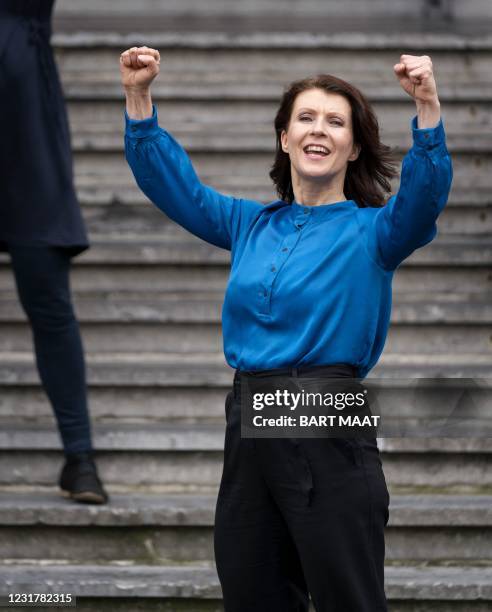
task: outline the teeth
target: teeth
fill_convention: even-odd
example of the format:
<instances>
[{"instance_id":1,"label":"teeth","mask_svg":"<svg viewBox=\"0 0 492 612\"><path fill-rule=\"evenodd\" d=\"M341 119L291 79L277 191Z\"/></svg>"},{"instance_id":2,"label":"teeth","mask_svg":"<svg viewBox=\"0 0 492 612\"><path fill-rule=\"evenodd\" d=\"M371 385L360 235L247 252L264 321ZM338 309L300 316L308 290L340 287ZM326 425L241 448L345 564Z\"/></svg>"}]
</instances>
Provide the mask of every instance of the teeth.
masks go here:
<instances>
[{"instance_id":1,"label":"teeth","mask_svg":"<svg viewBox=\"0 0 492 612\"><path fill-rule=\"evenodd\" d=\"M315 153L320 153L327 154L330 152L325 147L319 146L308 146L304 149L306 153L312 152Z\"/></svg>"}]
</instances>

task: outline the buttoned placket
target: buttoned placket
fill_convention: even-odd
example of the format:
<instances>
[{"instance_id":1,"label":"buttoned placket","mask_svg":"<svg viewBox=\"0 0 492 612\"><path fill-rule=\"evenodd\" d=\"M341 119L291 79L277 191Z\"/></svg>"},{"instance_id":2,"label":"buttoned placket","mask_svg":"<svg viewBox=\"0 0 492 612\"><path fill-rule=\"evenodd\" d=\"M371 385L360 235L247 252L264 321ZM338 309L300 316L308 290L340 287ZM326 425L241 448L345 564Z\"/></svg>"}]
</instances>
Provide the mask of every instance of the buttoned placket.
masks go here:
<instances>
[{"instance_id":1,"label":"buttoned placket","mask_svg":"<svg viewBox=\"0 0 492 612\"><path fill-rule=\"evenodd\" d=\"M259 314L266 317L271 316L271 311L272 295L275 281L280 271L300 240L302 229L306 224L310 218L310 209L306 207L299 207L294 215L293 224L293 231L283 239L266 269L266 275L259 292Z\"/></svg>"}]
</instances>

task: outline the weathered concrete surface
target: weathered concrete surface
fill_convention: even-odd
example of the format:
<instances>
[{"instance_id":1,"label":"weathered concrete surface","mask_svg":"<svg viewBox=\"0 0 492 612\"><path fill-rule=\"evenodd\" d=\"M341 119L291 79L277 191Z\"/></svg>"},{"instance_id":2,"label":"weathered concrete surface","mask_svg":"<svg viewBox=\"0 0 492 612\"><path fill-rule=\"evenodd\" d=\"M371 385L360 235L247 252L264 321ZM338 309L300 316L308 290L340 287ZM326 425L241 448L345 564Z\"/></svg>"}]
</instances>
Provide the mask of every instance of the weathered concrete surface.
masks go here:
<instances>
[{"instance_id":1,"label":"weathered concrete surface","mask_svg":"<svg viewBox=\"0 0 492 612\"><path fill-rule=\"evenodd\" d=\"M87 506L70 503L63 499L44 493L11 493L3 492L0 501L0 525L5 526L83 526L104 527L149 526L184 527L209 527L213 525L216 495L182 494L145 495L136 493L132 495L113 494L110 504L103 506ZM492 528L492 495L407 495L395 494L391 496L389 527L481 527Z\"/></svg>"},{"instance_id":2,"label":"weathered concrete surface","mask_svg":"<svg viewBox=\"0 0 492 612\"><path fill-rule=\"evenodd\" d=\"M72 592L78 596L107 597L135 596L152 597L179 597L220 598L220 588L214 568L200 567L157 567L147 566L125 567L91 566L5 566L0 566L0 579L7 588L19 592ZM390 567L386 569L386 589L389 599L401 599L459 601L477 600L492 601L492 568Z\"/></svg>"}]
</instances>

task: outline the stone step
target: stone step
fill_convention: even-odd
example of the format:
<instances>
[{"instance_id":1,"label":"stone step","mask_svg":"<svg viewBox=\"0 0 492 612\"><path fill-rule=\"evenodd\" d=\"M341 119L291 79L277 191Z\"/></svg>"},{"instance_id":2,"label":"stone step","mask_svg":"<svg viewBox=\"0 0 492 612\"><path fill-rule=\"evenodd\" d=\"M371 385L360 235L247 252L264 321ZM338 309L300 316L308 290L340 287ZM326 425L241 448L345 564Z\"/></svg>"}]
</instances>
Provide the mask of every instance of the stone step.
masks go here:
<instances>
[{"instance_id":1,"label":"stone step","mask_svg":"<svg viewBox=\"0 0 492 612\"><path fill-rule=\"evenodd\" d=\"M76 179L78 196L86 219L89 223L99 214L116 223L125 221L125 216L134 216L135 223L146 223L147 216L151 217L155 227L165 232L172 226L172 222L156 208L149 205L149 201L144 194L137 189L135 181L131 182L131 177L122 176L115 178L115 185L103 184L100 188L95 184L96 176L89 173ZM439 219L439 228L443 218L452 216L456 223L460 214L459 222L465 224L462 232L456 231L456 233L474 233L471 229L467 229L466 222L469 217L478 214L479 219L488 230L491 201L485 187L473 189L473 187L463 189L453 186L448 202ZM269 203L277 198L272 184L260 179L257 184L240 184L242 179L237 180L233 176L213 178L206 182L219 192L239 198L253 199L261 203ZM396 182L392 193L397 194L398 186ZM443 223L448 226L452 223L448 218ZM478 229L475 233L479 234L486 230ZM94 233L107 233L107 231L95 231ZM148 226L144 225L145 231L149 231ZM128 177L128 184L124 183Z\"/></svg>"},{"instance_id":2,"label":"stone step","mask_svg":"<svg viewBox=\"0 0 492 612\"><path fill-rule=\"evenodd\" d=\"M220 423L198 423L191 424L178 422L145 424L139 423L122 423L98 424L94 429L95 445L100 452L135 451L148 452L167 451L172 452L223 451L225 420L224 415ZM492 441L487 437L463 438L407 437L379 438L379 449L385 454L416 454L416 455L441 453L448 454L485 454L492 453ZM45 449L49 451L59 450L60 446L58 436L51 426L39 424L12 424L8 421L2 421L2 431L0 431L0 448L4 451L24 451Z\"/></svg>"},{"instance_id":3,"label":"stone step","mask_svg":"<svg viewBox=\"0 0 492 612\"><path fill-rule=\"evenodd\" d=\"M154 387L213 387L231 385L234 370L225 363L223 353L137 353L86 354L89 385L93 386ZM410 380L417 378L489 378L492 366L491 354L454 352L449 354L410 354L399 354L383 353L378 363L370 373L370 378ZM39 381L31 352L0 352L0 385L13 386L37 386Z\"/></svg>"},{"instance_id":4,"label":"stone step","mask_svg":"<svg viewBox=\"0 0 492 612\"><path fill-rule=\"evenodd\" d=\"M94 291L123 291L127 290L147 292L150 286L157 291L181 291L198 292L208 289L223 292L227 282L229 270L226 264L219 266L203 266L198 263L178 266L162 263L156 266L152 262L132 263L106 263L102 260L98 263L90 264L82 257L74 258L71 276L71 283L74 290L79 293ZM435 292L447 292L451 294L458 292L465 292L485 295L492 290L492 267L461 266L456 263L447 267L430 265L425 267L414 266L407 262L396 272L393 281L393 290L395 295L426 291L431 295ZM0 290L14 295L15 285L12 273L7 263L8 258L0 255Z\"/></svg>"},{"instance_id":5,"label":"stone step","mask_svg":"<svg viewBox=\"0 0 492 612\"><path fill-rule=\"evenodd\" d=\"M154 424L162 422L171 423L176 422L192 424L207 422L222 423L224 418L224 400L231 385L219 384L215 387L176 387L170 383L169 387L141 386L126 387L112 384L105 386L90 386L89 393L91 418L94 423L150 423ZM32 423L53 426L54 422L51 407L44 392L39 385L8 386L0 384L0 422L13 421L25 424Z\"/></svg>"},{"instance_id":6,"label":"stone step","mask_svg":"<svg viewBox=\"0 0 492 612\"><path fill-rule=\"evenodd\" d=\"M76 600L79 612L178 612L225 612L221 601L215 600L182 599L178 600L174 598L168 599L131 598L105 599L91 597ZM398 600L391 603L391 612L429 612L429 602L425 601L421 604L411 600L407 601ZM460 608L460 602L453 606L453 611L474 612L490 612L490 607L487 602L473 601L465 601L465 608ZM432 612L450 612L449 602L443 601L432 601ZM308 612L315 612L311 604Z\"/></svg>"},{"instance_id":7,"label":"stone step","mask_svg":"<svg viewBox=\"0 0 492 612\"><path fill-rule=\"evenodd\" d=\"M86 351L93 353L132 352L155 353L218 352L222 350L223 341L219 319L220 304L216 302L208 304L178 302L170 306L154 301L150 304L108 303L104 309L98 302L93 308L81 307L79 322ZM489 355L492 360L492 322L489 305L464 305L461 314L458 305L448 309L447 305L427 303L422 305L406 304L396 314L385 344L385 353L392 354L421 353L426 355L454 351L458 345L463 352ZM9 317L2 317L3 299L0 303L0 351L22 352L31 350L32 342L30 327L23 321L15 322ZM19 307L13 299L9 311L18 311ZM477 319L472 318L477 312Z\"/></svg>"},{"instance_id":8,"label":"stone step","mask_svg":"<svg viewBox=\"0 0 492 612\"><path fill-rule=\"evenodd\" d=\"M169 221L169 219L147 201L136 204L110 203L100 203L82 200L83 215L90 235L117 233L122 234L141 234L159 231L161 236L172 236L175 232L175 224ZM439 217L438 226L439 234L450 234L457 235L468 234L488 236L492 234L492 207L486 203L479 205L453 205L450 201ZM270 192L269 196L274 199L274 194Z\"/></svg>"},{"instance_id":9,"label":"stone step","mask_svg":"<svg viewBox=\"0 0 492 612\"><path fill-rule=\"evenodd\" d=\"M92 248L77 259L77 263L93 265L126 265L130 264L177 265L223 266L230 263L230 253L223 249L217 248L188 234L177 228L175 239L167 239L155 234L141 236L137 235L102 235L92 236ZM424 267L429 266L456 267L490 267L492 260L492 245L488 236L457 235L455 236L439 236L431 243L424 248L418 249L403 263L401 267L412 266ZM8 256L0 254L0 263L8 262Z\"/></svg>"},{"instance_id":10,"label":"stone step","mask_svg":"<svg viewBox=\"0 0 492 612\"><path fill-rule=\"evenodd\" d=\"M271 181L268 177L268 172L273 160L273 155L265 153L210 152L205 151L191 151L191 157L195 168L202 182L225 194L254 199L267 202L276 199ZM110 152L85 152L75 153L75 182L79 196L84 204L133 204L149 202L139 189L122 153ZM485 206L491 203L492 177L492 155L464 154L453 154L453 185L451 195L451 203L462 206ZM397 187L395 183L394 194Z\"/></svg>"},{"instance_id":11,"label":"stone step","mask_svg":"<svg viewBox=\"0 0 492 612\"><path fill-rule=\"evenodd\" d=\"M216 18L224 14L232 16L243 17L251 15L261 18L274 15L284 17L289 14L294 17L311 16L315 17L378 18L391 17L395 19L404 20L426 15L431 9L427 0L416 0L411 8L404 0L394 0L389 6L385 0L347 0L341 5L335 1L307 0L300 5L294 0L248 0L240 4L226 3L222 0L211 0L205 5L198 0L167 1L163 0L139 0L138 5L128 0L120 0L116 5L108 1L87 0L83 11L76 0L63 0L57 7L56 14L62 16L76 16L85 15L103 17L124 16L128 19L143 15L152 20L157 16L170 18L176 15L193 15L201 18L209 16ZM458 5L449 7L449 15L453 17L473 17L481 19L492 18L492 10L486 0L470 0L468 11ZM438 15L439 9L433 14ZM441 8L442 16L445 11Z\"/></svg>"},{"instance_id":12,"label":"stone step","mask_svg":"<svg viewBox=\"0 0 492 612\"><path fill-rule=\"evenodd\" d=\"M193 164L202 182L213 187L220 192L238 197L250 197L265 201L276 200L268 172L274 157L269 153L210 152L206 150L200 151L190 151ZM86 152L75 153L75 183L79 193L85 203L138 203L148 201L139 189L122 153L110 152ZM492 155L462 154L453 154L453 183L451 201L461 205L481 205L490 204ZM263 194L267 198L257 198Z\"/></svg>"},{"instance_id":13,"label":"stone step","mask_svg":"<svg viewBox=\"0 0 492 612\"><path fill-rule=\"evenodd\" d=\"M101 475L111 491L187 492L208 492L217 490L222 472L224 434L225 424L196 425L154 424L150 426L114 424L94 427L94 442L99 455L98 463ZM490 467L492 448L489 438L394 438L381 441L380 448L388 486L392 492L430 492L439 493L463 492L492 494L492 473ZM53 427L9 425L5 422L0 433L0 485L3 489L43 487L53 486L57 481L62 458L58 436Z\"/></svg>"},{"instance_id":14,"label":"stone step","mask_svg":"<svg viewBox=\"0 0 492 612\"><path fill-rule=\"evenodd\" d=\"M216 500L216 496L211 494L169 494L165 495L137 494L131 497L116 493L107 505L90 507L69 502L62 497L43 492L31 493L11 492L2 494L0 501L0 526L5 527L92 527L96 528L115 527L165 527L184 528L213 526ZM428 527L479 528L488 529L492 527L492 495L435 495L431 494L415 495L396 494L391 497L388 528Z\"/></svg>"},{"instance_id":15,"label":"stone step","mask_svg":"<svg viewBox=\"0 0 492 612\"><path fill-rule=\"evenodd\" d=\"M221 591L215 568L196 565L190 567L176 566L159 567L144 565L125 567L102 565L53 565L20 564L0 566L0 579L10 592L71 593L77 596L77 604L83 604L85 598L94 598L85 610L115 609L119 599L124 597L128 606L117 609L136 610L136 598L144 598L147 604L154 598L164 599L171 606L167 610L193 610L200 611L223 610L220 606ZM394 612L412 609L450 611L450 604L456 612L485 612L492 601L492 568L486 567L388 567L385 572L385 591L390 604L395 600ZM193 607L185 607L185 601L190 599ZM215 601L212 606L206 606L207 600ZM183 604L178 608L174 603L181 600ZM165 610L151 607L138 609ZM416 607L408 608L409 603Z\"/></svg>"},{"instance_id":16,"label":"stone step","mask_svg":"<svg viewBox=\"0 0 492 612\"><path fill-rule=\"evenodd\" d=\"M25 559L55 562L97 563L132 562L136 559L148 565L213 562L213 530L216 495L131 495L114 495L109 506L91 509L70 503L47 493L4 493L0 501L0 557L12 563ZM488 563L492 542L492 496L414 495L393 495L390 504L390 518L386 533L386 561L390 564L395 562L432 563L445 562L448 566L463 563Z\"/></svg>"},{"instance_id":17,"label":"stone step","mask_svg":"<svg viewBox=\"0 0 492 612\"><path fill-rule=\"evenodd\" d=\"M204 425L222 427L224 419L224 399L232 386L228 385L177 387L170 382L169 386L140 386L90 385L90 409L92 422L101 426L99 432L111 432L113 427L148 428L158 427L162 429L180 427L180 431ZM491 428L490 410L492 389L491 378L453 379L407 379L382 378L368 380L372 387L377 383L378 414L382 415L385 429L380 435L389 435L390 431L397 435L422 435L422 424L427 422L427 436L431 435L429 419L433 419L436 428L451 422L450 417L456 418L457 410L463 412L465 404L468 410L473 406L469 421L463 423L462 435L473 435L473 430L483 438ZM54 429L55 423L51 407L39 384L16 386L6 382L0 386L0 425L23 431L40 427L46 430ZM455 430L454 437L459 435L459 431ZM399 438L400 446L404 442Z\"/></svg>"},{"instance_id":18,"label":"stone step","mask_svg":"<svg viewBox=\"0 0 492 612\"><path fill-rule=\"evenodd\" d=\"M209 101L205 104L200 100L168 100L159 102L160 120L187 150L207 150L211 152L275 152L273 122L278 102L248 101ZM122 102L120 97L116 102L97 102L93 100L81 102L71 102L69 106L72 134L72 145L76 150L101 151L119 151L123 150L122 123ZM443 109L443 119L445 123L447 144L451 154L458 151L473 152L490 152L492 148L492 139L490 135L490 103L469 102L446 105ZM409 124L414 112L409 102L376 103L375 110L380 120L382 141L405 152L412 144Z\"/></svg>"},{"instance_id":19,"label":"stone step","mask_svg":"<svg viewBox=\"0 0 492 612\"><path fill-rule=\"evenodd\" d=\"M277 103L284 88L289 82L312 74L327 73L336 75L356 85L373 101L393 101L407 104L410 113L412 107L394 76L392 67L402 52L431 55L437 78L440 99L445 103L458 101L471 102L489 101L492 97L490 73L490 56L492 45L489 34L465 36L450 32L397 32L375 34L369 31L370 24L364 21L364 31L327 33L326 29L331 20L322 20L317 26L321 30L316 33L290 31L275 33L275 29L267 26L267 32L249 31L235 36L229 30L220 31L220 21L213 20L219 28L217 32L192 31L194 20L188 16L186 31L173 31L172 21L161 27L156 20L153 28L139 27L137 18L122 21L115 18L110 20L111 32L97 32L95 20L58 24L58 33L53 38L65 93L71 100L123 100L118 67L119 54L128 47L144 44L158 48L163 59L163 66L152 90L156 99L218 101L249 100ZM362 52L365 60L362 66L359 58ZM317 27L312 19L309 26Z\"/></svg>"},{"instance_id":20,"label":"stone step","mask_svg":"<svg viewBox=\"0 0 492 612\"><path fill-rule=\"evenodd\" d=\"M221 292L196 293L186 292L174 293L92 292L88 295L75 294L75 302L86 348L90 352L132 351L136 345L143 352L220 351L222 344L220 324L220 313L223 296ZM406 293L396 297L393 307L392 324L386 346L387 353L398 353L408 351L434 353L458 343L466 352L487 353L492 351L492 303L488 294L436 294L430 302L427 295ZM5 294L0 303L0 328L2 339L1 346L3 351L29 351L32 344L30 331L15 294Z\"/></svg>"},{"instance_id":21,"label":"stone step","mask_svg":"<svg viewBox=\"0 0 492 612\"><path fill-rule=\"evenodd\" d=\"M209 599L185 598L178 599L174 598L161 599L163 598L127 597L122 596L117 598L111 598L91 597L77 598L77 608L78 612L192 612L224 612L224 608L221 601ZM473 607L473 611L483 612L484 608ZM407 608L404 610L398 608L397 612L407 612ZM308 612L314 612L314 608L310 607ZM442 612L444 608L439 608L437 612ZM22 611L26 608L18 608ZM56 611L56 607L51 609Z\"/></svg>"},{"instance_id":22,"label":"stone step","mask_svg":"<svg viewBox=\"0 0 492 612\"><path fill-rule=\"evenodd\" d=\"M140 426L192 426L206 424L222 425L224 420L224 402L231 385L176 387L171 382L169 386L107 385L90 385L89 393L91 419L93 423L107 427L123 425ZM385 423L393 417L394 424L411 426L418 419L428 419L430 415L439 423L451 416L453 404L447 403L447 398L460 398L458 390L451 391L449 396L443 396L442 384L449 385L449 380L443 383L442 379L409 380L399 379L379 379L378 394L379 407L384 406ZM55 423L51 407L39 384L15 385L5 383L0 385L0 425L13 424L23 427L37 427L54 428ZM473 419L483 427L490 423L490 406L492 390L488 384L491 378L475 378L455 382L461 386L461 394L469 387L473 390L467 392L474 405ZM392 405L398 406L398 411L391 412ZM442 398L438 403L436 397Z\"/></svg>"},{"instance_id":23,"label":"stone step","mask_svg":"<svg viewBox=\"0 0 492 612\"><path fill-rule=\"evenodd\" d=\"M111 494L121 493L133 496L136 492L165 493L181 492L200 493L217 493L224 463L222 451L98 451L99 471ZM383 463L387 483L391 494L404 493L442 493L492 494L492 480L490 476L490 457L481 453L454 454L450 453L402 453L383 456ZM17 491L51 490L57 482L63 461L61 450L0 450L0 465L1 471L0 492Z\"/></svg>"},{"instance_id":24,"label":"stone step","mask_svg":"<svg viewBox=\"0 0 492 612\"><path fill-rule=\"evenodd\" d=\"M128 290L124 291L106 291L90 290L72 293L80 321L94 323L143 323L205 323L218 324L220 320L220 311L224 297L222 291L180 291L166 292L149 290L145 292ZM434 293L430 296L425 292L415 293L403 292L395 294L392 305L392 324L432 323L437 324L492 323L492 293ZM4 291L0 297L0 324L25 322L26 318L19 305L16 293Z\"/></svg>"},{"instance_id":25,"label":"stone step","mask_svg":"<svg viewBox=\"0 0 492 612\"><path fill-rule=\"evenodd\" d=\"M228 275L229 253L186 234L178 227L175 235L180 238L172 241L153 235L146 236L144 241L138 235L118 236L92 236L92 248L74 261L75 276L79 275L82 286L120 289L128 283L135 289L148 290L149 286L165 290L205 288L214 286L218 289L224 286ZM396 291L424 290L451 291L490 292L492 252L488 237L478 236L438 236L430 245L418 250L402 264L396 273L394 287ZM10 270L5 269L0 271L1 287L12 290L14 286ZM9 262L8 255L0 254L0 268Z\"/></svg>"}]
</instances>

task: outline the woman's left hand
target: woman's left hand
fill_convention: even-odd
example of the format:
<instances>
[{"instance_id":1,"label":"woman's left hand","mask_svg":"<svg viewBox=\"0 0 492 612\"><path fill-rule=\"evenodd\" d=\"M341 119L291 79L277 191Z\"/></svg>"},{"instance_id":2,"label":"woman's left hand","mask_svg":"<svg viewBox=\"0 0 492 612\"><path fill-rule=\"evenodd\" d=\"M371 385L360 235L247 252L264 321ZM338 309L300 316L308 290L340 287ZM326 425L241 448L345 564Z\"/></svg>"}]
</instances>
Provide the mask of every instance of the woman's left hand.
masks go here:
<instances>
[{"instance_id":1,"label":"woman's left hand","mask_svg":"<svg viewBox=\"0 0 492 612\"><path fill-rule=\"evenodd\" d=\"M437 88L433 73L433 65L430 57L426 55L422 56L404 55L400 55L400 62L394 65L394 71L404 91L410 95L414 99L417 104L434 105L439 105L439 101L437 92Z\"/></svg>"}]
</instances>

